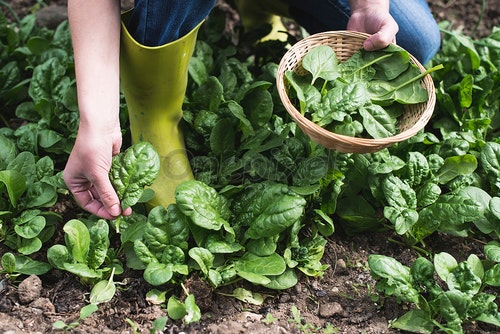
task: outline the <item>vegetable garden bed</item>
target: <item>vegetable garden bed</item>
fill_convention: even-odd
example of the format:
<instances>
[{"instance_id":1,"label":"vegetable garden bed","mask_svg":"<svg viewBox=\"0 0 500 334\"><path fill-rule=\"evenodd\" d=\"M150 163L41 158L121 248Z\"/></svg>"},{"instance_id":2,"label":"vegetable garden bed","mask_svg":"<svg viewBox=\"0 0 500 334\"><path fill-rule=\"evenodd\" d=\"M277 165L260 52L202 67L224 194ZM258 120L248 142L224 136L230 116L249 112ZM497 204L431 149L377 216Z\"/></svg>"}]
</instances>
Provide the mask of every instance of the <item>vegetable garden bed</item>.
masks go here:
<instances>
[{"instance_id":1,"label":"vegetable garden bed","mask_svg":"<svg viewBox=\"0 0 500 334\"><path fill-rule=\"evenodd\" d=\"M1 331L50 332L56 329L80 332L146 332L239 333L251 332L282 333L371 333L396 332L397 327L412 331L494 332L500 324L497 293L500 282L500 182L499 175L500 73L500 29L473 39L443 23L443 47L429 66L443 63L444 69L433 73L437 94L436 112L423 133L381 152L362 155L333 152L311 142L288 117L277 96L273 80L284 45L276 40L253 47L253 41L240 37L237 49L223 32L232 9L222 3L203 27L190 69L190 80L184 108L186 142L196 180L183 184L176 192L176 207L154 209L148 214L138 203L133 217L109 222L91 217L76 207L59 177L76 133L78 119L70 43L67 22L52 30L36 27L33 15L24 17L20 23L0 23L0 86L3 126L0 131L0 252L2 259L0 290L0 327ZM125 148L130 146L125 104L121 105ZM202 206L205 215L192 214Z\"/></svg>"}]
</instances>

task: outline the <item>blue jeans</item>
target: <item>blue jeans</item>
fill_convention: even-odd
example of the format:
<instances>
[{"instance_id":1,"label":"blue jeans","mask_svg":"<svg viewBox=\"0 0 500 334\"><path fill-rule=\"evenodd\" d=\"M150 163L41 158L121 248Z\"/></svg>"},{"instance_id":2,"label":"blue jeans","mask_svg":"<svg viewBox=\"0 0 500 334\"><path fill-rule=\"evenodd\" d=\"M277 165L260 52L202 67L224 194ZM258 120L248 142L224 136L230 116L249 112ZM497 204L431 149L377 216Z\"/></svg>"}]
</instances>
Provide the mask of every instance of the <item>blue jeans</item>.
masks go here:
<instances>
[{"instance_id":1,"label":"blue jeans","mask_svg":"<svg viewBox=\"0 0 500 334\"><path fill-rule=\"evenodd\" d=\"M424 65L433 57L440 47L441 39L439 28L427 4L426 0L390 0L390 13L399 25L399 30L396 36L397 44L404 48L413 55ZM349 0L284 0L289 2L291 7L290 10L292 17L311 34L324 31L333 30L345 30L350 14Z\"/></svg>"},{"instance_id":2,"label":"blue jeans","mask_svg":"<svg viewBox=\"0 0 500 334\"><path fill-rule=\"evenodd\" d=\"M127 28L136 41L147 46L159 46L174 41L190 32L195 27L206 17L215 5L217 0L135 0L133 12L127 24Z\"/></svg>"},{"instance_id":3,"label":"blue jeans","mask_svg":"<svg viewBox=\"0 0 500 334\"><path fill-rule=\"evenodd\" d=\"M128 24L128 28L132 35L139 43L150 46L158 46L175 40L189 32L207 16L215 4L216 0L136 0L133 14ZM441 40L439 29L427 4L426 0L390 0L390 12L399 25L399 31L396 37L397 43L417 58L421 63L425 64L432 58L439 48ZM332 30L346 30L350 12L348 0L283 0L290 4L290 12L293 18L310 33Z\"/></svg>"}]
</instances>

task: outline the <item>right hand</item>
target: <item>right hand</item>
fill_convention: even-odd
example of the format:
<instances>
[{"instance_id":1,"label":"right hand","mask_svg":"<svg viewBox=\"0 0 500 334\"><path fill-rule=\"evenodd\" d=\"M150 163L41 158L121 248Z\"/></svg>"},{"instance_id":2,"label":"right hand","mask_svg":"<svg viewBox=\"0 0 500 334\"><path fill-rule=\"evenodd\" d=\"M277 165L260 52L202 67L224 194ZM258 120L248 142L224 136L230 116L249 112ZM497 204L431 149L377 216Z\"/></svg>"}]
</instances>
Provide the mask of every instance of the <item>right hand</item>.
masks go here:
<instances>
[{"instance_id":1,"label":"right hand","mask_svg":"<svg viewBox=\"0 0 500 334\"><path fill-rule=\"evenodd\" d=\"M109 179L109 171L111 166L112 156L119 153L122 142L121 132L119 127L106 134L80 127L74 146L68 160L63 174L63 178L68 188L74 196L76 201L83 209L104 219L115 219L121 214L126 216L131 214L131 209L127 208L122 212L119 199Z\"/></svg>"},{"instance_id":2,"label":"right hand","mask_svg":"<svg viewBox=\"0 0 500 334\"><path fill-rule=\"evenodd\" d=\"M396 35L399 28L397 23L389 12L389 0L373 0L369 1L365 0L351 0L351 16L348 22L347 29L372 34L363 44L364 48L369 51L383 48L396 41Z\"/></svg>"}]
</instances>

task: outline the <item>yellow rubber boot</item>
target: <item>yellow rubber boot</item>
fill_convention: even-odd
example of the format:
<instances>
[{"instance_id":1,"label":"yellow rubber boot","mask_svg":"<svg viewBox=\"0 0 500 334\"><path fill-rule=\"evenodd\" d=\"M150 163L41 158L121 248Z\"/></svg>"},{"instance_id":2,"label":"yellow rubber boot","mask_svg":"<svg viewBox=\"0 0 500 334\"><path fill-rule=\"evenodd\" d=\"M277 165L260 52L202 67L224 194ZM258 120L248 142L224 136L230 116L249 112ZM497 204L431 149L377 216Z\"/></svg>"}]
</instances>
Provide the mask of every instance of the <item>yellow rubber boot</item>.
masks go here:
<instances>
[{"instance_id":1,"label":"yellow rubber boot","mask_svg":"<svg viewBox=\"0 0 500 334\"><path fill-rule=\"evenodd\" d=\"M182 106L185 95L188 77L188 65L194 49L198 31L201 23L186 35L175 41L158 47L150 47L139 44L130 34L122 20L121 48L120 53L120 67L121 83L128 109L132 139L133 143L144 141L150 142L156 149L161 159L161 167L159 175L151 187L155 192L155 197L146 205L150 208L160 205L165 206L175 202L174 195L176 187L182 182L193 178L185 146L183 134L180 124L182 116ZM126 14L121 18L126 21Z\"/></svg>"},{"instance_id":2,"label":"yellow rubber boot","mask_svg":"<svg viewBox=\"0 0 500 334\"><path fill-rule=\"evenodd\" d=\"M265 24L269 24L273 27L270 33L261 39L261 41L272 40L277 40L286 41L288 37L286 33L287 29L283 24L281 18L284 17L290 17L288 10L288 6L285 2L278 0L273 1L269 0L235 0L235 4L240 15L244 29L247 31L257 28L261 25Z\"/></svg>"}]
</instances>

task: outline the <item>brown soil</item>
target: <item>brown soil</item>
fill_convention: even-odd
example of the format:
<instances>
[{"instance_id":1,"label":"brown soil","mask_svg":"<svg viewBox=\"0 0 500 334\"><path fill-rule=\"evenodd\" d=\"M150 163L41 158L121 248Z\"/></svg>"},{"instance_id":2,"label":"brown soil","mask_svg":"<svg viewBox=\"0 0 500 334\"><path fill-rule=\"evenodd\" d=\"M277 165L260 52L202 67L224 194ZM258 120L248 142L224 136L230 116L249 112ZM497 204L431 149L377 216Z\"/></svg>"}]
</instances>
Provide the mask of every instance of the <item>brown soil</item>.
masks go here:
<instances>
[{"instance_id":1,"label":"brown soil","mask_svg":"<svg viewBox=\"0 0 500 334\"><path fill-rule=\"evenodd\" d=\"M186 283L187 289L196 296L197 303L202 309L202 320L198 323L186 326L179 322L168 320L165 333L296 333L390 333L397 332L388 328L388 322L404 313L407 306L398 304L391 298L384 299L375 293L373 280L366 265L368 254L379 253L393 257L408 265L418 256L416 252L389 241L390 234L378 234L347 236L339 231L329 238L323 263L331 265L322 278L314 279L303 277L298 285L284 292L263 291L256 287L247 287L268 296L262 305L251 305L223 295L232 292L234 285L215 292L194 276ZM6 280L0 281L0 333L42 333L53 332L52 325L55 321L61 320L68 324L78 320L80 310L87 302L89 289L78 282L75 277L62 272L53 271L41 277L22 277L26 281L10 282ZM118 290L111 302L100 305L98 311L70 331L77 333L149 333L154 320L167 314L163 308L146 300L146 293L150 288L141 277L141 273L131 271L124 274ZM476 37L486 36L493 27L500 25L500 2L487 0L488 7L480 24L475 28L481 13L482 0L442 0L429 2L438 20L452 21L454 29L459 29L467 33L475 32ZM438 235L427 241L427 249L432 252L446 251L463 261L470 253L481 254L482 246L472 240ZM41 8L39 0L10 0L10 5L20 17ZM489 333L495 331L493 327L474 322L464 329L468 333ZM60 211L69 219L74 212L75 206L71 201L59 203ZM65 6L66 0L45 0L42 4ZM300 317L294 316L292 312L293 305L300 311ZM0 254L6 251L0 244Z\"/></svg>"}]
</instances>

